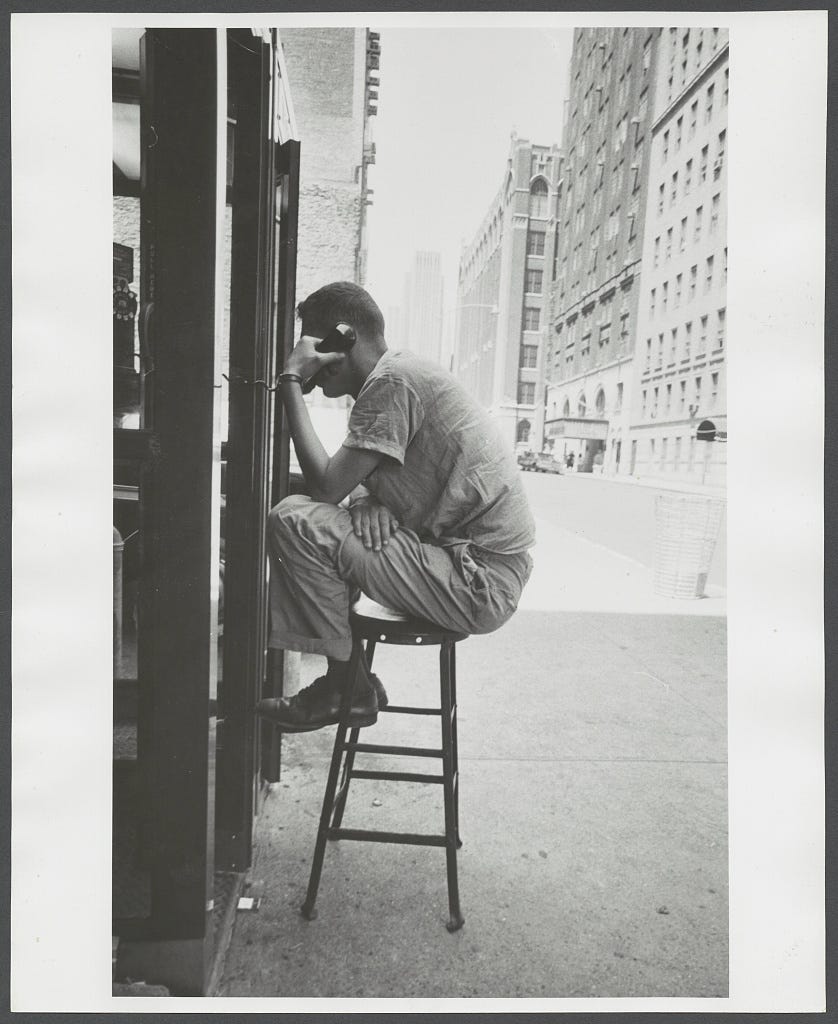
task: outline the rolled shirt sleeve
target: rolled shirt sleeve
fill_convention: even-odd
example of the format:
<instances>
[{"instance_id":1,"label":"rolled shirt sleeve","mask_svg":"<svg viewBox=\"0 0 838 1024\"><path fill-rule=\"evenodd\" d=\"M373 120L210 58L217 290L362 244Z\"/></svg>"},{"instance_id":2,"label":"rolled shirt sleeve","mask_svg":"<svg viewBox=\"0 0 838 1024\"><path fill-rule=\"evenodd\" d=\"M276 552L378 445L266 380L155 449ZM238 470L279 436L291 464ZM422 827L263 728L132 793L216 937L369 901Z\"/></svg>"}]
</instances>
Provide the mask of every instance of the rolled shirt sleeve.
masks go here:
<instances>
[{"instance_id":1,"label":"rolled shirt sleeve","mask_svg":"<svg viewBox=\"0 0 838 1024\"><path fill-rule=\"evenodd\" d=\"M415 390L404 380L393 374L383 374L369 379L359 394L350 415L347 436L343 442L344 447L376 451L395 459L400 465L404 465L406 450L422 423L424 416L421 400Z\"/></svg>"}]
</instances>

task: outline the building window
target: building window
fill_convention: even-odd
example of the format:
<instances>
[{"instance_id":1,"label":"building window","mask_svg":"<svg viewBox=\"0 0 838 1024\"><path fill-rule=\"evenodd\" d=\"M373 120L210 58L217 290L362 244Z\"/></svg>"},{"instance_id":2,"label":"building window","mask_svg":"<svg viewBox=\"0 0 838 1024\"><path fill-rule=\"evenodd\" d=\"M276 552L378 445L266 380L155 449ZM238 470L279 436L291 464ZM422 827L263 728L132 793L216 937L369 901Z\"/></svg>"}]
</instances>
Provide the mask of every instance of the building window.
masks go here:
<instances>
[{"instance_id":1,"label":"building window","mask_svg":"<svg viewBox=\"0 0 838 1024\"><path fill-rule=\"evenodd\" d=\"M570 417L570 404L568 399L565 399L563 406L562 416L566 419Z\"/></svg>"},{"instance_id":2,"label":"building window","mask_svg":"<svg viewBox=\"0 0 838 1024\"><path fill-rule=\"evenodd\" d=\"M518 404L529 405L534 404L535 392L535 383L520 382L518 389Z\"/></svg>"},{"instance_id":3,"label":"building window","mask_svg":"<svg viewBox=\"0 0 838 1024\"><path fill-rule=\"evenodd\" d=\"M699 376L694 378L694 396L696 409L699 408L701 401L701 396L702 378Z\"/></svg>"},{"instance_id":4,"label":"building window","mask_svg":"<svg viewBox=\"0 0 838 1024\"><path fill-rule=\"evenodd\" d=\"M520 349L520 366L523 368L536 368L537 364L538 347L531 345L522 345Z\"/></svg>"},{"instance_id":5,"label":"building window","mask_svg":"<svg viewBox=\"0 0 838 1024\"><path fill-rule=\"evenodd\" d=\"M658 408L659 388L655 387L653 390L653 397L652 408L651 413L652 417L657 417Z\"/></svg>"},{"instance_id":6,"label":"building window","mask_svg":"<svg viewBox=\"0 0 838 1024\"><path fill-rule=\"evenodd\" d=\"M727 247L725 247L723 257L723 282L726 287L727 282L728 264L728 252Z\"/></svg>"},{"instance_id":7,"label":"building window","mask_svg":"<svg viewBox=\"0 0 838 1024\"><path fill-rule=\"evenodd\" d=\"M658 346L656 368L660 369L662 367L663 361L664 336L663 333L659 333L658 338Z\"/></svg>"},{"instance_id":8,"label":"building window","mask_svg":"<svg viewBox=\"0 0 838 1024\"><path fill-rule=\"evenodd\" d=\"M658 198L658 215L662 215L664 211L665 183L661 183L659 187Z\"/></svg>"},{"instance_id":9,"label":"building window","mask_svg":"<svg viewBox=\"0 0 838 1024\"><path fill-rule=\"evenodd\" d=\"M714 180L720 176L724 163L726 140L726 130L722 130L718 135L717 148L717 156L714 165Z\"/></svg>"},{"instance_id":10,"label":"building window","mask_svg":"<svg viewBox=\"0 0 838 1024\"><path fill-rule=\"evenodd\" d=\"M682 291L682 274L678 274L676 277L676 284L675 291L673 308L677 308L680 306Z\"/></svg>"},{"instance_id":11,"label":"building window","mask_svg":"<svg viewBox=\"0 0 838 1024\"><path fill-rule=\"evenodd\" d=\"M655 315L656 297L656 289L652 287L650 294L650 311L649 313L650 319L653 319Z\"/></svg>"},{"instance_id":12,"label":"building window","mask_svg":"<svg viewBox=\"0 0 838 1024\"><path fill-rule=\"evenodd\" d=\"M620 314L620 350L623 351L628 344L629 336L629 323L630 315L628 311L625 311Z\"/></svg>"},{"instance_id":13,"label":"building window","mask_svg":"<svg viewBox=\"0 0 838 1024\"><path fill-rule=\"evenodd\" d=\"M686 408L686 380L681 380L680 383L679 408L679 412L683 413Z\"/></svg>"},{"instance_id":14,"label":"building window","mask_svg":"<svg viewBox=\"0 0 838 1024\"><path fill-rule=\"evenodd\" d=\"M684 353L683 357L684 361L689 360L691 352L692 338L692 322L688 320L685 325Z\"/></svg>"},{"instance_id":15,"label":"building window","mask_svg":"<svg viewBox=\"0 0 838 1024\"><path fill-rule=\"evenodd\" d=\"M688 196L691 190L693 162L691 158L686 163L684 183L684 197Z\"/></svg>"},{"instance_id":16,"label":"building window","mask_svg":"<svg viewBox=\"0 0 838 1024\"><path fill-rule=\"evenodd\" d=\"M700 206L696 209L694 231L694 244L699 243L701 239L703 212L703 206Z\"/></svg>"},{"instance_id":17,"label":"building window","mask_svg":"<svg viewBox=\"0 0 838 1024\"><path fill-rule=\"evenodd\" d=\"M667 452L668 444L668 438L664 437L661 443L661 450L660 463L662 468L666 469Z\"/></svg>"},{"instance_id":18,"label":"building window","mask_svg":"<svg viewBox=\"0 0 838 1024\"><path fill-rule=\"evenodd\" d=\"M717 332L716 349L723 349L725 344L726 324L726 308L722 308L717 311Z\"/></svg>"},{"instance_id":19,"label":"building window","mask_svg":"<svg viewBox=\"0 0 838 1024\"><path fill-rule=\"evenodd\" d=\"M527 269L525 273L525 291L530 294L541 294L542 290L542 284L543 272L539 269Z\"/></svg>"},{"instance_id":20,"label":"building window","mask_svg":"<svg viewBox=\"0 0 838 1024\"><path fill-rule=\"evenodd\" d=\"M678 328L676 327L671 330L670 356L669 361L670 366L676 362L678 345Z\"/></svg>"},{"instance_id":21,"label":"building window","mask_svg":"<svg viewBox=\"0 0 838 1024\"><path fill-rule=\"evenodd\" d=\"M707 175L709 155L709 146L704 146L701 151L700 168L700 182L703 183L707 180Z\"/></svg>"},{"instance_id":22,"label":"building window","mask_svg":"<svg viewBox=\"0 0 838 1024\"><path fill-rule=\"evenodd\" d=\"M670 205L671 206L675 204L677 200L678 182L678 174L676 171L672 176L671 182Z\"/></svg>"},{"instance_id":23,"label":"building window","mask_svg":"<svg viewBox=\"0 0 838 1024\"><path fill-rule=\"evenodd\" d=\"M711 216L710 220L709 233L711 236L715 234L718 226L720 199L720 194L717 194L712 197L711 208Z\"/></svg>"},{"instance_id":24,"label":"building window","mask_svg":"<svg viewBox=\"0 0 838 1024\"><path fill-rule=\"evenodd\" d=\"M660 250L660 236L657 236L654 241L653 267L657 268L659 264Z\"/></svg>"},{"instance_id":25,"label":"building window","mask_svg":"<svg viewBox=\"0 0 838 1024\"><path fill-rule=\"evenodd\" d=\"M667 130L663 133L662 142L662 156L661 163L664 164L667 162L669 153L669 131Z\"/></svg>"},{"instance_id":26,"label":"building window","mask_svg":"<svg viewBox=\"0 0 838 1024\"><path fill-rule=\"evenodd\" d=\"M650 466L654 463L655 457L655 439L650 439L649 446L649 460Z\"/></svg>"},{"instance_id":27,"label":"building window","mask_svg":"<svg viewBox=\"0 0 838 1024\"><path fill-rule=\"evenodd\" d=\"M649 70L651 63L651 37L644 42L642 61L642 69L644 74Z\"/></svg>"},{"instance_id":28,"label":"building window","mask_svg":"<svg viewBox=\"0 0 838 1024\"><path fill-rule=\"evenodd\" d=\"M718 395L718 388L719 376L718 372L713 372L711 375L711 384L710 409L716 408L716 404Z\"/></svg>"},{"instance_id":29,"label":"building window","mask_svg":"<svg viewBox=\"0 0 838 1024\"><path fill-rule=\"evenodd\" d=\"M580 418L585 418L586 414L586 399L584 393L579 396L577 403L577 416Z\"/></svg>"},{"instance_id":30,"label":"building window","mask_svg":"<svg viewBox=\"0 0 838 1024\"><path fill-rule=\"evenodd\" d=\"M669 228L666 233L665 262L667 263L671 260L672 251L673 229Z\"/></svg>"},{"instance_id":31,"label":"building window","mask_svg":"<svg viewBox=\"0 0 838 1024\"><path fill-rule=\"evenodd\" d=\"M714 84L709 84L706 95L705 118L705 123L709 123L712 119L713 113L714 89Z\"/></svg>"},{"instance_id":32,"label":"building window","mask_svg":"<svg viewBox=\"0 0 838 1024\"><path fill-rule=\"evenodd\" d=\"M697 122L698 100L697 100L690 106L689 136L691 140L696 133Z\"/></svg>"},{"instance_id":33,"label":"building window","mask_svg":"<svg viewBox=\"0 0 838 1024\"><path fill-rule=\"evenodd\" d=\"M707 328L708 318L706 314L700 318L700 331L698 352L702 353L706 352L707 340Z\"/></svg>"},{"instance_id":34,"label":"building window","mask_svg":"<svg viewBox=\"0 0 838 1024\"><path fill-rule=\"evenodd\" d=\"M723 106L728 106L729 90L729 68L726 68L724 74Z\"/></svg>"},{"instance_id":35,"label":"building window","mask_svg":"<svg viewBox=\"0 0 838 1024\"><path fill-rule=\"evenodd\" d=\"M677 154L680 150L682 142L683 124L683 115L676 120L676 130L674 144L674 150Z\"/></svg>"},{"instance_id":36,"label":"building window","mask_svg":"<svg viewBox=\"0 0 838 1024\"><path fill-rule=\"evenodd\" d=\"M651 355L652 339L647 337L646 344L646 357L645 368L647 372L651 369Z\"/></svg>"},{"instance_id":37,"label":"building window","mask_svg":"<svg viewBox=\"0 0 838 1024\"><path fill-rule=\"evenodd\" d=\"M545 231L529 230L527 236L527 255L534 256L543 256L545 245Z\"/></svg>"},{"instance_id":38,"label":"building window","mask_svg":"<svg viewBox=\"0 0 838 1024\"><path fill-rule=\"evenodd\" d=\"M690 269L689 298L691 300L695 297L697 280L697 265L693 265Z\"/></svg>"},{"instance_id":39,"label":"building window","mask_svg":"<svg viewBox=\"0 0 838 1024\"><path fill-rule=\"evenodd\" d=\"M687 229L687 216L681 219L679 242L679 252L683 253L686 247Z\"/></svg>"},{"instance_id":40,"label":"building window","mask_svg":"<svg viewBox=\"0 0 838 1024\"><path fill-rule=\"evenodd\" d=\"M665 414L669 414L671 409L672 391L672 383L666 385L666 395Z\"/></svg>"},{"instance_id":41,"label":"building window","mask_svg":"<svg viewBox=\"0 0 838 1024\"><path fill-rule=\"evenodd\" d=\"M546 218L548 214L548 189L547 185L543 179L537 179L531 186L530 190L529 213L530 217L541 218Z\"/></svg>"},{"instance_id":42,"label":"building window","mask_svg":"<svg viewBox=\"0 0 838 1024\"><path fill-rule=\"evenodd\" d=\"M662 288L662 300L661 304L662 308L662 312L664 315L667 311L668 303L668 281L663 283Z\"/></svg>"},{"instance_id":43,"label":"building window","mask_svg":"<svg viewBox=\"0 0 838 1024\"><path fill-rule=\"evenodd\" d=\"M711 256L706 259L705 286L704 290L706 294L712 289L713 277L713 271L714 257Z\"/></svg>"},{"instance_id":44,"label":"building window","mask_svg":"<svg viewBox=\"0 0 838 1024\"><path fill-rule=\"evenodd\" d=\"M529 331L538 331L540 328L540 309L535 307L524 307L524 330Z\"/></svg>"},{"instance_id":45,"label":"building window","mask_svg":"<svg viewBox=\"0 0 838 1024\"><path fill-rule=\"evenodd\" d=\"M642 392L642 397L641 418L645 418L647 409L647 390L644 389Z\"/></svg>"},{"instance_id":46,"label":"building window","mask_svg":"<svg viewBox=\"0 0 838 1024\"><path fill-rule=\"evenodd\" d=\"M605 395L604 390L600 389L597 394L595 400L595 410L597 418L603 418L605 411Z\"/></svg>"}]
</instances>

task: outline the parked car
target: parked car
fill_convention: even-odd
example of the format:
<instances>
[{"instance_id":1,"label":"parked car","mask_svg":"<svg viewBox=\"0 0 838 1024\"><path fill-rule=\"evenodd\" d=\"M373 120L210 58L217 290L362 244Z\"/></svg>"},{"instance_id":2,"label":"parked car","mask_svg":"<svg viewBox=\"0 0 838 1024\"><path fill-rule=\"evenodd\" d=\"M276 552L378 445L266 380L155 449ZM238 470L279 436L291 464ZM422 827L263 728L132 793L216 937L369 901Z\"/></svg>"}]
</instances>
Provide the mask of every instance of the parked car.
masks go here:
<instances>
[{"instance_id":1,"label":"parked car","mask_svg":"<svg viewBox=\"0 0 838 1024\"><path fill-rule=\"evenodd\" d=\"M563 474L563 468L560 461L550 453L541 453L536 456L534 467L534 471L539 472Z\"/></svg>"},{"instance_id":2,"label":"parked car","mask_svg":"<svg viewBox=\"0 0 838 1024\"><path fill-rule=\"evenodd\" d=\"M519 467L523 470L531 470L535 468L537 457L535 453L531 451L525 451L518 455L517 459Z\"/></svg>"}]
</instances>

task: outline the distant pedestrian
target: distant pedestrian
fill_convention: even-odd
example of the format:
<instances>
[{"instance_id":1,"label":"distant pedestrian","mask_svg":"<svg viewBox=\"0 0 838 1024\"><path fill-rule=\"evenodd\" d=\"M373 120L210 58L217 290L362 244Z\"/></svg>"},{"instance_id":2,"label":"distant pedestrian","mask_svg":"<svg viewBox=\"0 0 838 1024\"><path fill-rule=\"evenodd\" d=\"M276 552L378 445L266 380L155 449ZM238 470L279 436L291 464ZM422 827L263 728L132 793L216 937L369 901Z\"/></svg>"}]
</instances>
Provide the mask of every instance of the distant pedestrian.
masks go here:
<instances>
[{"instance_id":1,"label":"distant pedestrian","mask_svg":"<svg viewBox=\"0 0 838 1024\"><path fill-rule=\"evenodd\" d=\"M566 464L568 469L572 471L574 467L575 458L575 454L571 451L566 457Z\"/></svg>"}]
</instances>

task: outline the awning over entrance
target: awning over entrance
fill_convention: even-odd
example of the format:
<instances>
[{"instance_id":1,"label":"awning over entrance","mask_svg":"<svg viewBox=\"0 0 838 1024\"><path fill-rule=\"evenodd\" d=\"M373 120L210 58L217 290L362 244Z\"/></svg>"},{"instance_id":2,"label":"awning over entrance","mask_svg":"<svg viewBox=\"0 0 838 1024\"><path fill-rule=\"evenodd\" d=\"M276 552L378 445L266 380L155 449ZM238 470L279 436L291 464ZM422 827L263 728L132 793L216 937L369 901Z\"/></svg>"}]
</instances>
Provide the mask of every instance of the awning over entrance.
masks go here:
<instances>
[{"instance_id":1,"label":"awning over entrance","mask_svg":"<svg viewBox=\"0 0 838 1024\"><path fill-rule=\"evenodd\" d=\"M545 425L547 436L555 438L562 437L577 439L605 440L608 432L608 420L581 418L562 418L548 421Z\"/></svg>"}]
</instances>

